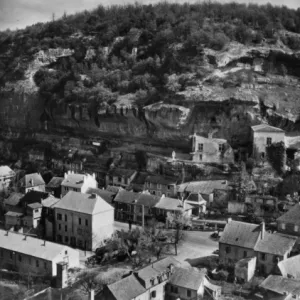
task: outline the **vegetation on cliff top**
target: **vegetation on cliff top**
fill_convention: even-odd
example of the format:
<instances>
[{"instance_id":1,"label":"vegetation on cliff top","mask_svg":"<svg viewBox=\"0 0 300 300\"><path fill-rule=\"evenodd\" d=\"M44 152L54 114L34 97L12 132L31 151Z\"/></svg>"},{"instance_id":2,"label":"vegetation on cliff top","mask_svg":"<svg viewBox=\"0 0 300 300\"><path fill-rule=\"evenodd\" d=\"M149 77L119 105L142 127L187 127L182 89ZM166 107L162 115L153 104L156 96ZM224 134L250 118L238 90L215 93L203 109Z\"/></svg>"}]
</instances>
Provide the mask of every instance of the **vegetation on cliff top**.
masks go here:
<instances>
[{"instance_id":1,"label":"vegetation on cliff top","mask_svg":"<svg viewBox=\"0 0 300 300\"><path fill-rule=\"evenodd\" d=\"M197 85L198 80L205 75L203 60L203 49L208 48L218 51L223 49L229 42L234 41L247 45L258 45L265 41L275 44L279 41L292 50L300 50L300 13L300 9L296 10L269 5L259 6L254 4L244 5L235 3L223 4L212 2L204 2L195 4L176 4L160 3L156 5L134 5L105 7L101 6L94 10L63 17L48 23L39 23L21 30L0 32L0 84L24 78L24 73L29 64L40 50L46 51L51 48L74 49L74 55L62 57L46 67L36 72L34 79L40 90L40 94L49 104L61 99L66 103L87 103L93 107L101 102L113 103L119 94L135 94L136 104L143 106L163 99L172 102L177 92L185 90L189 86ZM283 30L288 30L289 34L278 34ZM286 69L277 71L286 74ZM194 74L191 79L188 74Z\"/></svg>"}]
</instances>

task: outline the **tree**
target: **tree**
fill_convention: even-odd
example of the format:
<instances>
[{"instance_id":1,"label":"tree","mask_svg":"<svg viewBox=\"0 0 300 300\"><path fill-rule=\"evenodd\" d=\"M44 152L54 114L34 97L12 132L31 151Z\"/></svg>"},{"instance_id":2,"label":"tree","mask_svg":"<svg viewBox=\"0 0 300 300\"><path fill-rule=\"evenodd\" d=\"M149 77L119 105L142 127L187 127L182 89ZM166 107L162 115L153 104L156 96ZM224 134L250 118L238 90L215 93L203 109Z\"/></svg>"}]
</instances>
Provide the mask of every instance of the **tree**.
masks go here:
<instances>
[{"instance_id":1,"label":"tree","mask_svg":"<svg viewBox=\"0 0 300 300\"><path fill-rule=\"evenodd\" d=\"M175 250L176 256L177 254L177 244L184 239L184 235L182 230L185 226L190 225L191 221L191 220L187 213L186 213L179 211L180 212L172 213L168 213L167 216L167 222L174 227L175 227L175 230L173 238Z\"/></svg>"}]
</instances>

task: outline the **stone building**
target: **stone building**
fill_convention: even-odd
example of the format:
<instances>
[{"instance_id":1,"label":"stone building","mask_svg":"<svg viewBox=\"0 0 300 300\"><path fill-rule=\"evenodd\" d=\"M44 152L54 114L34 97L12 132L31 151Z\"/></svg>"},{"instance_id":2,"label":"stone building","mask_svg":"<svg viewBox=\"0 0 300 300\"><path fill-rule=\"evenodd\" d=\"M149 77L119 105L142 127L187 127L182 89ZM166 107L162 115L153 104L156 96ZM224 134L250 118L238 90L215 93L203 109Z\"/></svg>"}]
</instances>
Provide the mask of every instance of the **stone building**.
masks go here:
<instances>
[{"instance_id":1,"label":"stone building","mask_svg":"<svg viewBox=\"0 0 300 300\"><path fill-rule=\"evenodd\" d=\"M285 138L285 133L282 129L268 125L269 124L259 124L261 125L256 125L251 127L252 131L252 139L253 143L252 156L255 158L264 158L266 157L267 147L271 146L272 144L277 143L283 142L284 144Z\"/></svg>"},{"instance_id":2,"label":"stone building","mask_svg":"<svg viewBox=\"0 0 300 300\"><path fill-rule=\"evenodd\" d=\"M208 135L208 138L200 136L195 133L191 136L192 140L192 151L191 153L193 162L204 163L215 163L226 164L234 162L234 154L233 150L229 144L225 139L213 138L213 132Z\"/></svg>"}]
</instances>

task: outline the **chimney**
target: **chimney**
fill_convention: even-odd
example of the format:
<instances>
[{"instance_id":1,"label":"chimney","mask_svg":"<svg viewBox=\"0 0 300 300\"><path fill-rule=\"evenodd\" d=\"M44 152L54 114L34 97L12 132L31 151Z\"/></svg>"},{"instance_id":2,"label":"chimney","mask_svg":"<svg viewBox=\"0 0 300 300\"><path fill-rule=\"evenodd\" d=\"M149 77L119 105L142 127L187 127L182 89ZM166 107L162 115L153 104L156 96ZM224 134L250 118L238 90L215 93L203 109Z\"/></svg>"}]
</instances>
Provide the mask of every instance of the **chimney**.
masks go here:
<instances>
[{"instance_id":1,"label":"chimney","mask_svg":"<svg viewBox=\"0 0 300 300\"><path fill-rule=\"evenodd\" d=\"M161 198L165 198L165 194L162 194Z\"/></svg>"},{"instance_id":2,"label":"chimney","mask_svg":"<svg viewBox=\"0 0 300 300\"><path fill-rule=\"evenodd\" d=\"M46 246L46 240L44 240L44 242L43 246Z\"/></svg>"},{"instance_id":3,"label":"chimney","mask_svg":"<svg viewBox=\"0 0 300 300\"><path fill-rule=\"evenodd\" d=\"M261 224L261 240L263 240L265 235L265 224L264 220Z\"/></svg>"},{"instance_id":4,"label":"chimney","mask_svg":"<svg viewBox=\"0 0 300 300\"><path fill-rule=\"evenodd\" d=\"M92 174L94 180L95 178L96 180L96 176L95 173Z\"/></svg>"},{"instance_id":5,"label":"chimney","mask_svg":"<svg viewBox=\"0 0 300 300\"><path fill-rule=\"evenodd\" d=\"M31 185L34 186L34 182L32 178L31 181Z\"/></svg>"},{"instance_id":6,"label":"chimney","mask_svg":"<svg viewBox=\"0 0 300 300\"><path fill-rule=\"evenodd\" d=\"M70 169L68 172L68 175L72 174L71 173Z\"/></svg>"},{"instance_id":7,"label":"chimney","mask_svg":"<svg viewBox=\"0 0 300 300\"><path fill-rule=\"evenodd\" d=\"M64 173L64 179L67 179L68 174L66 173Z\"/></svg>"}]
</instances>

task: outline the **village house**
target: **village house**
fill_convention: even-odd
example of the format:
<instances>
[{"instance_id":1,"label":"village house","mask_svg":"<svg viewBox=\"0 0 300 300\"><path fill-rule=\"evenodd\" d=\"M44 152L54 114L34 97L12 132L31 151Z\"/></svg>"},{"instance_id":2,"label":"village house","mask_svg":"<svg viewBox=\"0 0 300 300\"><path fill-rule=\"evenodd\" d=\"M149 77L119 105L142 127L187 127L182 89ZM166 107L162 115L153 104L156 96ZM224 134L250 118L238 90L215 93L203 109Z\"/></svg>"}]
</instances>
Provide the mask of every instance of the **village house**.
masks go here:
<instances>
[{"instance_id":1,"label":"village house","mask_svg":"<svg viewBox=\"0 0 300 300\"><path fill-rule=\"evenodd\" d=\"M272 272L279 273L279 270L277 266L278 262L288 258L296 242L296 238L289 236L274 233L272 234L266 231L264 221L261 225L247 223L236 221L229 221L225 228L219 241L220 263L227 265L233 265L242 258L257 257L256 268L262 274L269 274Z\"/></svg>"},{"instance_id":2,"label":"village house","mask_svg":"<svg viewBox=\"0 0 300 300\"><path fill-rule=\"evenodd\" d=\"M67 171L69 172L64 174L64 180L62 181L61 188L61 196L63 197L70 191L85 193L88 189L89 188L97 188L98 184L95 177L95 174L92 175L88 174L77 174L72 171Z\"/></svg>"},{"instance_id":3,"label":"village house","mask_svg":"<svg viewBox=\"0 0 300 300\"><path fill-rule=\"evenodd\" d=\"M148 176L145 181L144 188L145 191L149 191L152 195L160 196L164 195L168 197L176 196L176 189L177 179L163 176L155 175L151 175L153 176Z\"/></svg>"},{"instance_id":4,"label":"village house","mask_svg":"<svg viewBox=\"0 0 300 300\"><path fill-rule=\"evenodd\" d=\"M296 299L300 300L300 280L289 278L285 278L281 276L277 275L269 275L260 285L259 287L264 291L263 295L265 297L262 299L271 300L278 299L283 300Z\"/></svg>"},{"instance_id":5,"label":"village house","mask_svg":"<svg viewBox=\"0 0 300 300\"><path fill-rule=\"evenodd\" d=\"M114 206L114 199L116 194L113 192L109 191L105 189L93 188L88 188L86 192L86 194L96 194L106 201L108 203L113 206Z\"/></svg>"},{"instance_id":6,"label":"village house","mask_svg":"<svg viewBox=\"0 0 300 300\"><path fill-rule=\"evenodd\" d=\"M191 216L193 207L189 204L188 204L184 201L178 199L162 196L159 201L155 206L155 212L156 218L160 221L164 222L165 221L168 214L169 213L183 213L187 215L187 216Z\"/></svg>"},{"instance_id":7,"label":"village house","mask_svg":"<svg viewBox=\"0 0 300 300\"><path fill-rule=\"evenodd\" d=\"M24 194L15 192L13 192L13 194L12 192L8 198L4 200L4 209L6 212L11 211L17 212L18 211L22 212L22 208L17 205L21 202L20 201L24 196Z\"/></svg>"},{"instance_id":8,"label":"village house","mask_svg":"<svg viewBox=\"0 0 300 300\"><path fill-rule=\"evenodd\" d=\"M259 124L261 125L256 125L251 127L252 131L252 137L253 145L252 156L255 158L264 158L266 157L267 147L268 147L275 143L285 142L285 133L282 129L268 125L269 124Z\"/></svg>"},{"instance_id":9,"label":"village house","mask_svg":"<svg viewBox=\"0 0 300 300\"><path fill-rule=\"evenodd\" d=\"M254 277L256 269L256 257L247 257L249 258L244 258L238 261L235 265L234 275L238 282L243 283L248 282Z\"/></svg>"},{"instance_id":10,"label":"village house","mask_svg":"<svg viewBox=\"0 0 300 300\"><path fill-rule=\"evenodd\" d=\"M69 247L38 239L29 236L16 233L9 231L0 230L0 247L1 267L4 268L20 271L20 272L37 274L45 276L57 276L57 263L63 261L68 264L68 268L79 267L79 252Z\"/></svg>"},{"instance_id":11,"label":"village house","mask_svg":"<svg viewBox=\"0 0 300 300\"><path fill-rule=\"evenodd\" d=\"M117 220L125 222L133 222L135 218L135 205L136 201L138 198L139 194L137 193L132 192L124 190L120 190L116 196L114 200L115 210L115 220Z\"/></svg>"},{"instance_id":12,"label":"village house","mask_svg":"<svg viewBox=\"0 0 300 300\"><path fill-rule=\"evenodd\" d=\"M45 151L40 149L32 149L28 151L28 157L29 161L34 162L34 161L38 161L43 162L45 159Z\"/></svg>"},{"instance_id":13,"label":"village house","mask_svg":"<svg viewBox=\"0 0 300 300\"><path fill-rule=\"evenodd\" d=\"M300 237L300 204L298 203L297 203L286 212L277 219L277 228L278 232L295 236Z\"/></svg>"},{"instance_id":14,"label":"village house","mask_svg":"<svg viewBox=\"0 0 300 300\"><path fill-rule=\"evenodd\" d=\"M248 205L248 208L255 216L260 217L273 217L278 211L278 199L279 198L268 195L246 195L245 200L245 204Z\"/></svg>"},{"instance_id":15,"label":"village house","mask_svg":"<svg viewBox=\"0 0 300 300\"><path fill-rule=\"evenodd\" d=\"M114 283L107 286L104 290L99 299L114 300L139 300L158 299L163 300L165 293L165 287L170 277L173 272L175 266L180 266L179 262L173 258L169 257L166 257L151 264L139 270L135 271L128 276Z\"/></svg>"},{"instance_id":16,"label":"village house","mask_svg":"<svg viewBox=\"0 0 300 300\"><path fill-rule=\"evenodd\" d=\"M207 202L207 206L210 207L215 203L221 203L227 207L227 203L233 198L233 190L231 186L229 181L225 180L207 180L205 181L196 181L188 182L180 184L177 188L178 196L185 199L191 195L198 195L200 194L203 199Z\"/></svg>"},{"instance_id":17,"label":"village house","mask_svg":"<svg viewBox=\"0 0 300 300\"><path fill-rule=\"evenodd\" d=\"M20 189L20 192L25 194L30 191L38 191L45 192L45 183L42 177L39 173L31 173L33 174L28 174L23 177L19 182L18 185Z\"/></svg>"},{"instance_id":18,"label":"village house","mask_svg":"<svg viewBox=\"0 0 300 300\"><path fill-rule=\"evenodd\" d=\"M114 220L114 208L96 194L90 195L72 191L69 191L62 199L53 206L55 214L55 227L54 231L55 235L55 241L61 243L87 250L93 250L105 239L111 236L114 230L113 226Z\"/></svg>"},{"instance_id":19,"label":"village house","mask_svg":"<svg viewBox=\"0 0 300 300\"><path fill-rule=\"evenodd\" d=\"M16 229L16 227L19 228L23 225L22 224L23 213L19 212L8 211L4 216L5 217L4 224L6 230L8 230L12 228Z\"/></svg>"},{"instance_id":20,"label":"village house","mask_svg":"<svg viewBox=\"0 0 300 300\"><path fill-rule=\"evenodd\" d=\"M37 227L40 223L42 212L42 204L37 202L36 203L32 203L27 205L23 219L23 226L26 227L33 228L37 228Z\"/></svg>"},{"instance_id":21,"label":"village house","mask_svg":"<svg viewBox=\"0 0 300 300\"><path fill-rule=\"evenodd\" d=\"M280 271L282 276L288 278L300 279L300 255L294 255L296 256L292 256L278 263L278 267Z\"/></svg>"},{"instance_id":22,"label":"village house","mask_svg":"<svg viewBox=\"0 0 300 300\"><path fill-rule=\"evenodd\" d=\"M207 201L203 199L203 198L200 193L196 194L191 194L185 199L185 203L186 203L192 206L192 215L197 216L205 215L206 213L207 205Z\"/></svg>"},{"instance_id":23,"label":"village house","mask_svg":"<svg viewBox=\"0 0 300 300\"><path fill-rule=\"evenodd\" d=\"M201 270L194 268L184 268L176 267L170 277L166 287L166 293L165 300L190 299L203 299L206 290L209 294L213 299L217 299L221 294L221 287L210 283L206 275L206 270Z\"/></svg>"},{"instance_id":24,"label":"village house","mask_svg":"<svg viewBox=\"0 0 300 300\"><path fill-rule=\"evenodd\" d=\"M137 174L137 171L133 170L116 168L108 172L105 178L106 178L106 186L111 185L116 186L120 186L124 188L129 187L132 181L133 181Z\"/></svg>"},{"instance_id":25,"label":"village house","mask_svg":"<svg viewBox=\"0 0 300 300\"><path fill-rule=\"evenodd\" d=\"M200 136L195 133L191 136L192 140L192 151L191 153L193 162L204 163L213 163L228 164L234 162L234 153L231 147L225 139L213 138L213 132L208 135L208 138Z\"/></svg>"},{"instance_id":26,"label":"village house","mask_svg":"<svg viewBox=\"0 0 300 300\"><path fill-rule=\"evenodd\" d=\"M55 197L60 198L61 196L61 185L64 180L64 178L62 177L53 177L48 183L46 186L46 192L47 192L51 194Z\"/></svg>"},{"instance_id":27,"label":"village house","mask_svg":"<svg viewBox=\"0 0 300 300\"><path fill-rule=\"evenodd\" d=\"M8 188L12 179L14 178L15 174L15 173L10 167L6 166L0 166L0 191L2 191Z\"/></svg>"}]
</instances>

